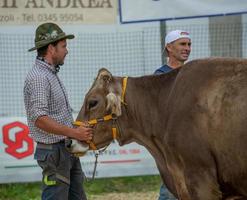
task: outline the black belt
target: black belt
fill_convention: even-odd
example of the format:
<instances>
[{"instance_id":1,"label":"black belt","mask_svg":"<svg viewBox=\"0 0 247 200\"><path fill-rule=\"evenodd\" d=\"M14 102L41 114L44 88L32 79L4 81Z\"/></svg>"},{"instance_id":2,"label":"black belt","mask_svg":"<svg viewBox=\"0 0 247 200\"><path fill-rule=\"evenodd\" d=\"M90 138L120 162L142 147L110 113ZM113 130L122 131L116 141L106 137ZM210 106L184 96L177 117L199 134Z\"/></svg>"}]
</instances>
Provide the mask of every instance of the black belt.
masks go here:
<instances>
[{"instance_id":1,"label":"black belt","mask_svg":"<svg viewBox=\"0 0 247 200\"><path fill-rule=\"evenodd\" d=\"M54 148L51 148L55 145L63 144L64 145L65 144L65 140L61 140L61 141L54 143L48 144L37 142L37 148L45 149L49 149L50 150Z\"/></svg>"}]
</instances>

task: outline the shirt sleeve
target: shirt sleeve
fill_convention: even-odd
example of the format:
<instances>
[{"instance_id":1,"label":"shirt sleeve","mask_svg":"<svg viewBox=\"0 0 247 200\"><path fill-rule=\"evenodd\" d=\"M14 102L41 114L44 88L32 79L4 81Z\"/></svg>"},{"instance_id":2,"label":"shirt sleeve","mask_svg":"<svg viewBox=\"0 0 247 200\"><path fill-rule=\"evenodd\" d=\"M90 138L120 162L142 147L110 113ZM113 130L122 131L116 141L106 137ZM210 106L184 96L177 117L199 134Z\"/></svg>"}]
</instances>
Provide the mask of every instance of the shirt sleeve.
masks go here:
<instances>
[{"instance_id":1,"label":"shirt sleeve","mask_svg":"<svg viewBox=\"0 0 247 200\"><path fill-rule=\"evenodd\" d=\"M40 116L48 115L49 113L48 105L48 101L50 90L50 84L46 78L41 76L39 76L34 80L30 81L29 96L30 94L29 103L29 107L30 115L31 120L35 122Z\"/></svg>"},{"instance_id":2,"label":"shirt sleeve","mask_svg":"<svg viewBox=\"0 0 247 200\"><path fill-rule=\"evenodd\" d=\"M157 69L154 73L156 75L165 73L159 69Z\"/></svg>"}]
</instances>

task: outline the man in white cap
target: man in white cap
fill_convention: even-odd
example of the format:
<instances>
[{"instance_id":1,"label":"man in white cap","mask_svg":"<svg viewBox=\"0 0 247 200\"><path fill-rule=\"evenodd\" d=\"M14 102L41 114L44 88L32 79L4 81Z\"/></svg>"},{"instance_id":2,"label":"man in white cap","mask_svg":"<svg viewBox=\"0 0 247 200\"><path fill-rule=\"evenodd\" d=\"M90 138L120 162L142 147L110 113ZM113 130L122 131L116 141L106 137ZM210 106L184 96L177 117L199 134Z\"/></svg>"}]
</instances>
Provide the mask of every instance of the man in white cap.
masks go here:
<instances>
[{"instance_id":1,"label":"man in white cap","mask_svg":"<svg viewBox=\"0 0 247 200\"><path fill-rule=\"evenodd\" d=\"M179 30L175 30L168 33L165 38L165 44L163 53L164 52L165 52L168 58L167 63L159 68L155 71L155 74L158 74L167 73L183 65L185 61L187 61L191 51L191 39L189 33L185 31ZM168 190L165 186L166 185L161 185L160 190L159 199L157 200L174 200L176 199Z\"/></svg>"},{"instance_id":2,"label":"man in white cap","mask_svg":"<svg viewBox=\"0 0 247 200\"><path fill-rule=\"evenodd\" d=\"M185 31L179 30L175 30L168 33L165 38L165 44L164 51L167 55L168 59L167 64L159 68L155 71L155 74L166 73L172 70L182 66L189 56L191 51L191 39L189 33Z\"/></svg>"}]
</instances>

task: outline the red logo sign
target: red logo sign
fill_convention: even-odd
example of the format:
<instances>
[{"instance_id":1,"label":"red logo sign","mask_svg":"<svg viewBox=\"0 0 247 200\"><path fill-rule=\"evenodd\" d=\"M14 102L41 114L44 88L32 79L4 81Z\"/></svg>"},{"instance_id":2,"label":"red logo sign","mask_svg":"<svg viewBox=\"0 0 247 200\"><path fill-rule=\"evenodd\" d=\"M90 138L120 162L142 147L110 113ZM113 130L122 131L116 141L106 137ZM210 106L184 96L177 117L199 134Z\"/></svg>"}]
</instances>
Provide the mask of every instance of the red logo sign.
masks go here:
<instances>
[{"instance_id":1,"label":"red logo sign","mask_svg":"<svg viewBox=\"0 0 247 200\"><path fill-rule=\"evenodd\" d=\"M33 141L28 135L29 131L28 126L20 122L14 122L3 126L3 142L8 146L5 148L5 152L13 156L18 159L20 159L28 156L33 154L34 149L34 145Z\"/></svg>"}]
</instances>

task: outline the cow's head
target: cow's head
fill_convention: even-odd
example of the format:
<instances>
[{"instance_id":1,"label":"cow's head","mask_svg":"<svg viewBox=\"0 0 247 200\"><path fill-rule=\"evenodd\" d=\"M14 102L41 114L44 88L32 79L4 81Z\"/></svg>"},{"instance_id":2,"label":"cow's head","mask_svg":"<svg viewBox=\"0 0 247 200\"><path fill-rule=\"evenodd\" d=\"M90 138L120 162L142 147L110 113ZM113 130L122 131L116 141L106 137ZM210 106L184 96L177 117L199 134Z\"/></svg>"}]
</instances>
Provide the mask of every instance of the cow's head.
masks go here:
<instances>
[{"instance_id":1,"label":"cow's head","mask_svg":"<svg viewBox=\"0 0 247 200\"><path fill-rule=\"evenodd\" d=\"M113 77L111 73L107 69L103 68L99 70L97 77L94 82L91 88L85 97L83 105L76 120L77 121L89 121L95 119L103 118L106 116L112 116L119 117L121 114L121 95L122 89L121 78ZM101 148L109 144L113 140L112 129L113 124L115 120L108 120L96 123L92 125L94 128L93 142L97 148Z\"/></svg>"}]
</instances>

